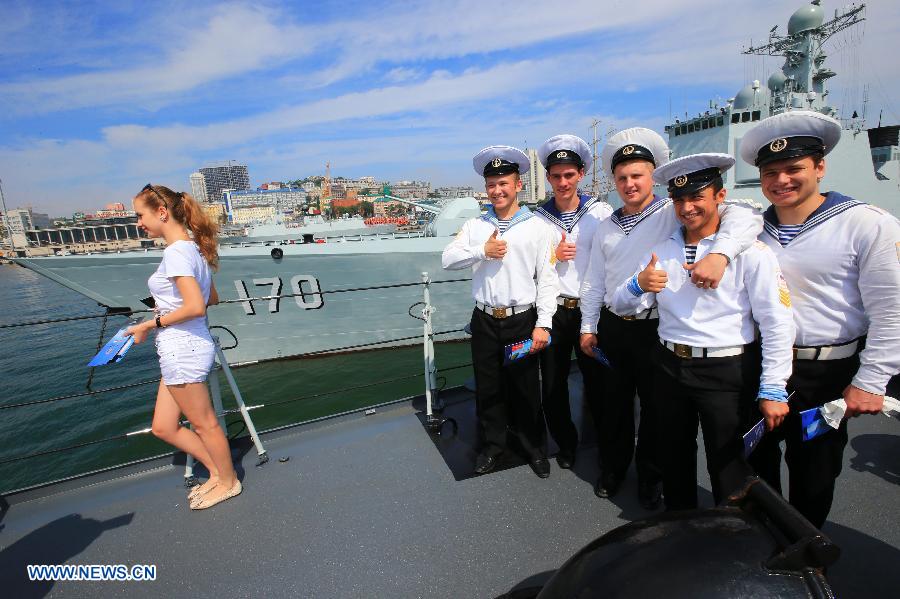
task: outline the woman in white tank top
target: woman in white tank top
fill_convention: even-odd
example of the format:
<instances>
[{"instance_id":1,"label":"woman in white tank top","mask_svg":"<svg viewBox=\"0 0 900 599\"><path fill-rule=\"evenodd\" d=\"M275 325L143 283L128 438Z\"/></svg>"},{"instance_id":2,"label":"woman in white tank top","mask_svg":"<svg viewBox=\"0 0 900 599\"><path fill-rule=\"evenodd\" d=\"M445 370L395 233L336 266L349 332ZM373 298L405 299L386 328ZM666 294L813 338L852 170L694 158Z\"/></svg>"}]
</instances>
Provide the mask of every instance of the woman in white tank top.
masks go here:
<instances>
[{"instance_id":1,"label":"woman in white tank top","mask_svg":"<svg viewBox=\"0 0 900 599\"><path fill-rule=\"evenodd\" d=\"M163 186L149 184L132 200L139 225L151 237L163 237L167 243L162 262L147 282L156 304L156 316L128 329L137 344L143 342L152 330L156 330L156 343L162 375L156 401L152 425L153 434L192 456L206 467L210 474L208 481L192 488L188 496L191 510L206 509L241 493L242 487L234 471L228 441L219 423L211 403L206 383L215 355L215 347L208 330L205 308L219 301L210 273L218 264L216 226L189 194L175 192ZM180 426L181 413L186 416L194 430Z\"/></svg>"}]
</instances>

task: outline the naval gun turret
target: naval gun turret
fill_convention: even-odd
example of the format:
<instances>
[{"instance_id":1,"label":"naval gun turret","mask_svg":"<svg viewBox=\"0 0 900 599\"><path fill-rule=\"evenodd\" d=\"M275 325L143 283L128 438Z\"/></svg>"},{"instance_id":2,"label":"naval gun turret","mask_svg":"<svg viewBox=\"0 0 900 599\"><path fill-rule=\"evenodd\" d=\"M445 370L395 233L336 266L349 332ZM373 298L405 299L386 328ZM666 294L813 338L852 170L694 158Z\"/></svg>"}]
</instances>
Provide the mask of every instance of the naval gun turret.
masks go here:
<instances>
[{"instance_id":1,"label":"naval gun turret","mask_svg":"<svg viewBox=\"0 0 900 599\"><path fill-rule=\"evenodd\" d=\"M794 597L833 599L834 595L823 571L839 559L840 550L829 538L811 524L766 483L752 475L742 488L730 496L722 506L708 509L668 512L621 526L596 539L574 555L541 586L513 591L506 597L546 599L619 599L638 597L665 597L673 599L751 599Z\"/></svg>"}]
</instances>

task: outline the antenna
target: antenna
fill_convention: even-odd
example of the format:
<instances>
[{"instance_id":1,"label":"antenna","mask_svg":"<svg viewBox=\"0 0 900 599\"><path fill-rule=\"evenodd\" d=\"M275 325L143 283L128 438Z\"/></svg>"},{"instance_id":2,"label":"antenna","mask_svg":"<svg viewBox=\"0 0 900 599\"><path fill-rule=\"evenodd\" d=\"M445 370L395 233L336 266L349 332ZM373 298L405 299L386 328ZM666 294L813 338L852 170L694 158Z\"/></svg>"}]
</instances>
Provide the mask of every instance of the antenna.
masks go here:
<instances>
[{"instance_id":1,"label":"antenna","mask_svg":"<svg viewBox=\"0 0 900 599\"><path fill-rule=\"evenodd\" d=\"M867 83L863 88L862 119L864 123L867 113L867 107L869 99L869 86Z\"/></svg>"}]
</instances>

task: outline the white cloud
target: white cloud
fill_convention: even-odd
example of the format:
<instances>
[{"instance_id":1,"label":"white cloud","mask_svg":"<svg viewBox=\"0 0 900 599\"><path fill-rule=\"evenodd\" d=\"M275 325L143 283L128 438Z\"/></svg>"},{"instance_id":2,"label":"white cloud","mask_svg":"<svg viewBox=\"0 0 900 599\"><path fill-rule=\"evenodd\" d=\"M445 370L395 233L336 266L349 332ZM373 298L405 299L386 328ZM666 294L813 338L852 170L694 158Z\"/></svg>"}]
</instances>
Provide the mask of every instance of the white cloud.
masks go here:
<instances>
[{"instance_id":1,"label":"white cloud","mask_svg":"<svg viewBox=\"0 0 900 599\"><path fill-rule=\"evenodd\" d=\"M352 93L304 104L283 108L249 117L202 126L177 125L158 127L135 125L121 125L104 128L103 133L106 140L111 146L123 148L146 147L181 147L195 149L209 149L231 146L312 125L352 119L377 117L504 96L533 88L553 79L560 71L555 60L545 60L496 65L484 70L469 70L458 77L442 71L435 73L424 82L405 86L391 86Z\"/></svg>"},{"instance_id":2,"label":"white cloud","mask_svg":"<svg viewBox=\"0 0 900 599\"><path fill-rule=\"evenodd\" d=\"M206 27L182 37L170 31L162 47L171 49L164 51L162 56L145 56L140 65L51 78L20 81L0 85L0 97L23 111L45 111L126 104L155 105L164 97L177 102L177 94L184 93L212 82L255 70L269 69L285 60L309 51L312 45L304 30L293 27L280 27L273 23L274 15L266 10L241 5L221 6L209 19ZM143 43L138 39L133 44Z\"/></svg>"}]
</instances>

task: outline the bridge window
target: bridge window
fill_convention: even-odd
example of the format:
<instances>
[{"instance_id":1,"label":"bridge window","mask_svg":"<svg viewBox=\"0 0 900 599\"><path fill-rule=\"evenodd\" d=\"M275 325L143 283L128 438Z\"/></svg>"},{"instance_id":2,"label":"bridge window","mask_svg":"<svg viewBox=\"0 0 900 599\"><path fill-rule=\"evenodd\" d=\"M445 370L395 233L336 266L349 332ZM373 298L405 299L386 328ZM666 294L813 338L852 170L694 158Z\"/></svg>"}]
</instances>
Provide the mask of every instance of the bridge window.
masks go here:
<instances>
[{"instance_id":1,"label":"bridge window","mask_svg":"<svg viewBox=\"0 0 900 599\"><path fill-rule=\"evenodd\" d=\"M751 116L750 112L743 112L741 115L741 122L748 122L751 120Z\"/></svg>"},{"instance_id":2,"label":"bridge window","mask_svg":"<svg viewBox=\"0 0 900 599\"><path fill-rule=\"evenodd\" d=\"M752 121L759 121L760 119L761 113L762 112L757 110L752 112Z\"/></svg>"},{"instance_id":3,"label":"bridge window","mask_svg":"<svg viewBox=\"0 0 900 599\"><path fill-rule=\"evenodd\" d=\"M732 113L731 118L731 123L739 123L740 121L740 114L738 113Z\"/></svg>"}]
</instances>

